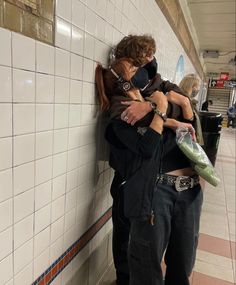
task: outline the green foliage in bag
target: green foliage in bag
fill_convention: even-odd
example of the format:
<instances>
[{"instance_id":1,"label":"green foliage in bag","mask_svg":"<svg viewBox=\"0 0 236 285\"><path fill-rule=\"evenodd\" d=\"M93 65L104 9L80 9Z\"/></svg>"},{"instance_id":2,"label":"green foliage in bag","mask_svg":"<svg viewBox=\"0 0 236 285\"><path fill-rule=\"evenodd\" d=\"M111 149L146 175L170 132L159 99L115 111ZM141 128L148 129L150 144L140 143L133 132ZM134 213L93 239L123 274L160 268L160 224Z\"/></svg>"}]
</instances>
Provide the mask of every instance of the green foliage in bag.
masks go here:
<instances>
[{"instance_id":1,"label":"green foliage in bag","mask_svg":"<svg viewBox=\"0 0 236 285\"><path fill-rule=\"evenodd\" d=\"M177 144L181 150L189 159L193 164L193 166L196 172L209 183L215 187L219 184L220 180L220 179L202 147L196 142L192 140L191 134L189 132L187 128L178 128L176 131L176 140Z\"/></svg>"}]
</instances>

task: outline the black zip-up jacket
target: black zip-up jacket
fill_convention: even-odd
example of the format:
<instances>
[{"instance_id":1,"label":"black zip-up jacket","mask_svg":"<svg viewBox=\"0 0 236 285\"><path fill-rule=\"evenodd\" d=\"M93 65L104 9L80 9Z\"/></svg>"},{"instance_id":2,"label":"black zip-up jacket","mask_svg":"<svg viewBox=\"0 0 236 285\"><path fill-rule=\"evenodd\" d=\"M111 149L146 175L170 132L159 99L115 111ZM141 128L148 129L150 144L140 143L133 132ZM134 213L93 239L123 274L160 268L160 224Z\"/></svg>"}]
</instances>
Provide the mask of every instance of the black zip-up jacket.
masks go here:
<instances>
[{"instance_id":1,"label":"black zip-up jacket","mask_svg":"<svg viewBox=\"0 0 236 285\"><path fill-rule=\"evenodd\" d=\"M141 130L145 131L141 134L137 127L132 126L120 120L112 120L107 127L105 135L106 138L110 144L110 165L122 179L124 190L124 211L126 216L130 218L145 219L149 217L151 213L152 203L152 198L160 161L160 149L161 135L149 127Z\"/></svg>"}]
</instances>

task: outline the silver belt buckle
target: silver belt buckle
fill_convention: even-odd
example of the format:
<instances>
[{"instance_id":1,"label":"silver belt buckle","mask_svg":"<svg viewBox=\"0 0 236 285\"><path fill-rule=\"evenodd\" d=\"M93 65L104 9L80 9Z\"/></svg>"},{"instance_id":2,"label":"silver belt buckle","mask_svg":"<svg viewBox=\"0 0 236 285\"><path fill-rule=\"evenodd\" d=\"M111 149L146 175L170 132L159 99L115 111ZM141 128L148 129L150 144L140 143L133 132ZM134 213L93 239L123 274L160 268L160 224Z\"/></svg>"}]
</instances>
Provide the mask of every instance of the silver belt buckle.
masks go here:
<instances>
[{"instance_id":1,"label":"silver belt buckle","mask_svg":"<svg viewBox=\"0 0 236 285\"><path fill-rule=\"evenodd\" d=\"M175 185L175 189L179 192L186 190L191 187L193 183L193 179L191 177L191 180L190 185L188 181L187 181L189 178L189 176L179 176L176 178ZM186 182L183 181L185 180Z\"/></svg>"}]
</instances>

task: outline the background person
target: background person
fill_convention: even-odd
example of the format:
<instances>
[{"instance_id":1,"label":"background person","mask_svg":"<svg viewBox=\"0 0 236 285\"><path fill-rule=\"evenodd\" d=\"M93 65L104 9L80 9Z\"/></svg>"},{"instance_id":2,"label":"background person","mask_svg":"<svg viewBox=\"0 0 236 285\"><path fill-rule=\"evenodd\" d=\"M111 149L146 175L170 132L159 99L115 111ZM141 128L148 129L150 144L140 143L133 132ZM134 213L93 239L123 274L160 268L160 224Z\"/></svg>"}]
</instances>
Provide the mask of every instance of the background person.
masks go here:
<instances>
[{"instance_id":1,"label":"background person","mask_svg":"<svg viewBox=\"0 0 236 285\"><path fill-rule=\"evenodd\" d=\"M187 75L183 77L183 78L179 84L179 86L183 93L184 94L190 98L194 112L195 118L194 128L196 132L197 141L200 145L204 145L203 137L202 132L201 123L198 114L197 103L199 102L194 98L198 95L200 87L200 81L199 77L195 74L187 74Z\"/></svg>"},{"instance_id":2,"label":"background person","mask_svg":"<svg viewBox=\"0 0 236 285\"><path fill-rule=\"evenodd\" d=\"M236 101L232 106L228 108L227 113L228 119L227 124L228 129L230 125L231 122L232 124L232 128L235 128L236 126Z\"/></svg>"},{"instance_id":3,"label":"background person","mask_svg":"<svg viewBox=\"0 0 236 285\"><path fill-rule=\"evenodd\" d=\"M209 104L212 105L213 105L213 101L211 100L206 100L202 105L201 110L204 111L209 111L208 108Z\"/></svg>"}]
</instances>

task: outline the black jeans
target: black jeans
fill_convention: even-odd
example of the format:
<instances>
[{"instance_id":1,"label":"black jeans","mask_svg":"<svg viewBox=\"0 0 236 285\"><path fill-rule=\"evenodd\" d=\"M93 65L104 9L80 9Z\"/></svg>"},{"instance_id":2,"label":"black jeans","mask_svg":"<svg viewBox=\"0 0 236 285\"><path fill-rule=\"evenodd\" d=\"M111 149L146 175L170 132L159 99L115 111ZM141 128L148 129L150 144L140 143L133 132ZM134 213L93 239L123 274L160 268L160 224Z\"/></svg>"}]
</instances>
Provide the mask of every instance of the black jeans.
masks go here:
<instances>
[{"instance_id":1,"label":"black jeans","mask_svg":"<svg viewBox=\"0 0 236 285\"><path fill-rule=\"evenodd\" d=\"M119 285L129 285L129 276L128 255L129 236L130 230L130 223L129 219L124 216L124 200L123 189L121 185L122 180L119 175L115 174L111 187L111 194L113 198L112 212L113 232L112 247L114 264L116 269L117 283Z\"/></svg>"},{"instance_id":2,"label":"black jeans","mask_svg":"<svg viewBox=\"0 0 236 285\"><path fill-rule=\"evenodd\" d=\"M129 252L130 280L130 285L189 285L189 279L195 261L199 230L199 223L203 196L200 184L191 189L181 192L177 192L174 187L162 184L158 184L155 190L153 201L153 209L155 217L153 226L149 221L142 222L138 221L131 221L130 241ZM162 277L161 263L164 252L165 252L166 273L164 282Z\"/></svg>"}]
</instances>

